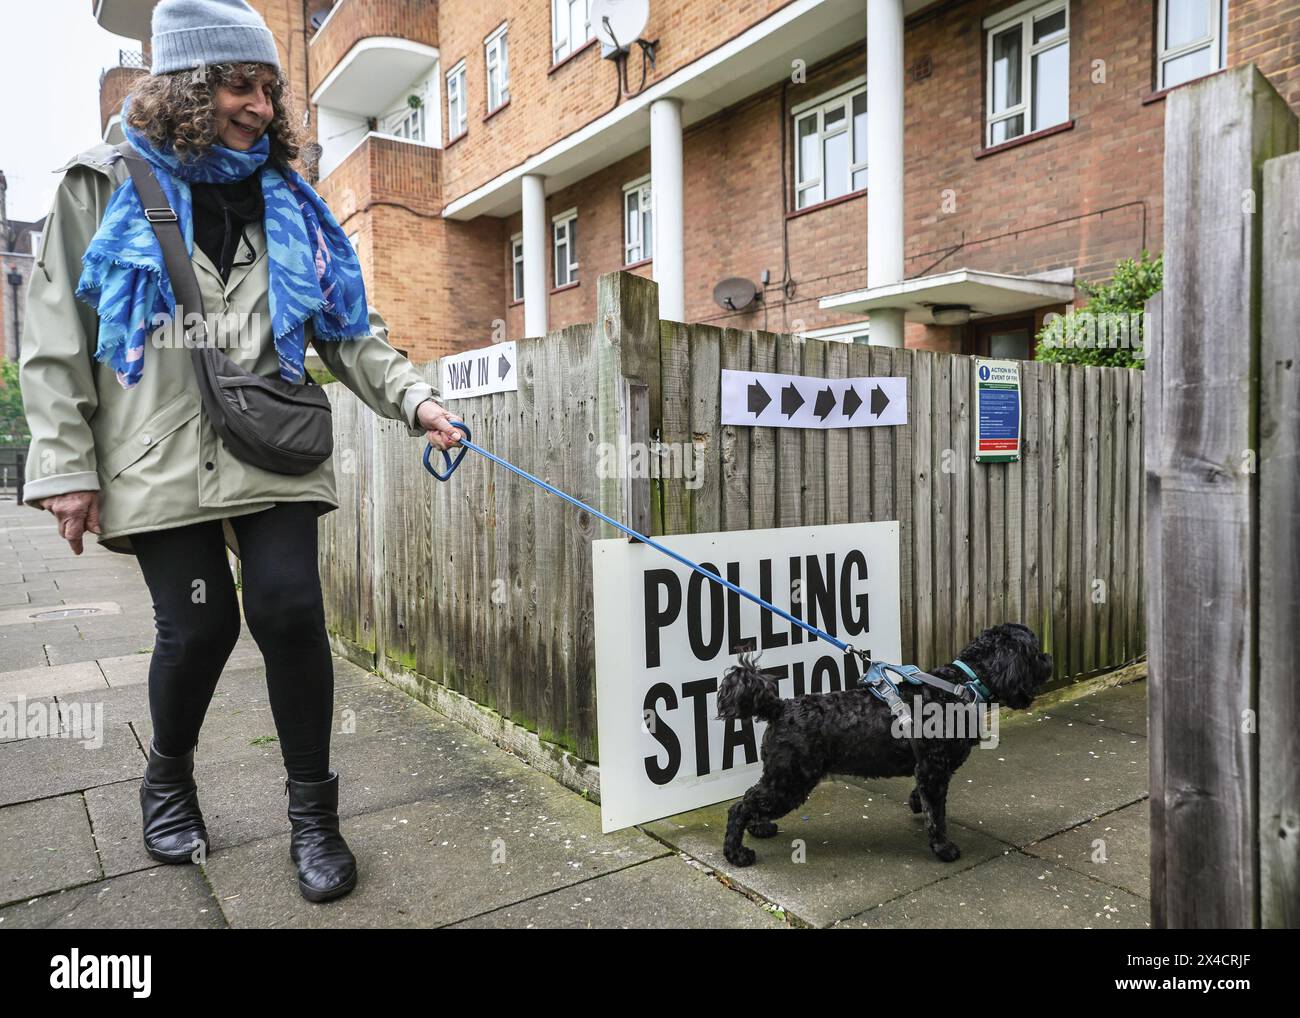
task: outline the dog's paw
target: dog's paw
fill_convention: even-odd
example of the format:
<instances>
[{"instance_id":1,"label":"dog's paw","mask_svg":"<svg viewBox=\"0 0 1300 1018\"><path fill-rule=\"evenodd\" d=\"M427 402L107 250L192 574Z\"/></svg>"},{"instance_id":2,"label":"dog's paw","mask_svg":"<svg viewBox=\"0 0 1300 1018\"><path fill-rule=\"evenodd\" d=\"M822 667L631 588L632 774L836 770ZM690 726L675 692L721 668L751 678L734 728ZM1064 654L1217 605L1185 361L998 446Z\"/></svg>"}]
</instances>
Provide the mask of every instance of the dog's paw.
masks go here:
<instances>
[{"instance_id":1,"label":"dog's paw","mask_svg":"<svg viewBox=\"0 0 1300 1018\"><path fill-rule=\"evenodd\" d=\"M909 806L913 814L921 814L923 807L920 798L918 790L914 788L911 793L909 799Z\"/></svg>"},{"instance_id":2,"label":"dog's paw","mask_svg":"<svg viewBox=\"0 0 1300 1018\"><path fill-rule=\"evenodd\" d=\"M756 821L747 828L749 834L758 838L770 838L775 836L778 832L778 825L773 821L768 820L766 821Z\"/></svg>"},{"instance_id":3,"label":"dog's paw","mask_svg":"<svg viewBox=\"0 0 1300 1018\"><path fill-rule=\"evenodd\" d=\"M933 851L937 858L946 863L949 863L957 860L961 854L959 847L955 843L949 842L936 843L931 845Z\"/></svg>"},{"instance_id":4,"label":"dog's paw","mask_svg":"<svg viewBox=\"0 0 1300 1018\"><path fill-rule=\"evenodd\" d=\"M756 853L751 849L745 846L741 846L733 850L725 850L724 854L729 863L738 867L747 867L753 864L756 859Z\"/></svg>"}]
</instances>

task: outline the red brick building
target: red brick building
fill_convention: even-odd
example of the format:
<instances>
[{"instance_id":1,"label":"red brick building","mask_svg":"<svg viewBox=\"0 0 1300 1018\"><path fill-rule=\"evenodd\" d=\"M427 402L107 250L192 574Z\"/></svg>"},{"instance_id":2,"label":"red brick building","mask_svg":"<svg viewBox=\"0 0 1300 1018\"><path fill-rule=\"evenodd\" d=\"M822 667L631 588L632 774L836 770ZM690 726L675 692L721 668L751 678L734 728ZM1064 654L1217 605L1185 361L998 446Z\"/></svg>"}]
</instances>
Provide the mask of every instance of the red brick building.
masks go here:
<instances>
[{"instance_id":1,"label":"red brick building","mask_svg":"<svg viewBox=\"0 0 1300 1018\"><path fill-rule=\"evenodd\" d=\"M604 58L588 0L309 0L285 4L254 0L272 26L320 147L317 185L358 247L376 305L390 322L394 340L419 360L594 318L596 276L623 267L659 279L663 317L875 341L1024 356L1044 315L1075 299L1074 282L1107 278L1118 259L1161 249L1163 100L1168 88L1252 60L1294 107L1300 110L1300 0L745 0L719 5L690 0L649 0L647 19L624 60ZM715 302L714 287L728 276L752 280L759 298L734 310ZM95 0L101 23L117 8L149 8L129 0Z\"/></svg>"}]
</instances>

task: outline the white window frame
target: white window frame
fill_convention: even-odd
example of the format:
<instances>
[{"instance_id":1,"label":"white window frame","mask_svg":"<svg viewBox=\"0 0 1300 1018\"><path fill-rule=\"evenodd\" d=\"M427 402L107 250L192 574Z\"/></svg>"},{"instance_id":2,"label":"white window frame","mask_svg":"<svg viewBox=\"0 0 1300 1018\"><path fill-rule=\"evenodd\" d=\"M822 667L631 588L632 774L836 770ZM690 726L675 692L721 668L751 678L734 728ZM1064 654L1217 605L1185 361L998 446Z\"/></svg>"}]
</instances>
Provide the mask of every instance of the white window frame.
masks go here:
<instances>
[{"instance_id":1,"label":"white window frame","mask_svg":"<svg viewBox=\"0 0 1300 1018\"><path fill-rule=\"evenodd\" d=\"M487 83L487 111L491 113L509 102L509 67L507 34L508 24L504 22L484 40L486 77Z\"/></svg>"},{"instance_id":2,"label":"white window frame","mask_svg":"<svg viewBox=\"0 0 1300 1018\"><path fill-rule=\"evenodd\" d=\"M791 128L793 137L795 205L796 211L832 199L825 196L825 169L822 162L826 139L841 133L848 133L849 166L848 171L849 195L864 189L853 186L854 177L867 169L868 160L856 162L852 158L855 151L853 101L856 96L866 94L866 78L862 76L832 91L793 108ZM817 164L815 176L801 177L803 156L799 131L801 122L809 118L815 118L817 146ZM842 106L844 113L844 124L829 131L825 129L826 113ZM815 189L819 197L814 201L804 202L804 194Z\"/></svg>"},{"instance_id":3,"label":"white window frame","mask_svg":"<svg viewBox=\"0 0 1300 1018\"><path fill-rule=\"evenodd\" d=\"M857 336L868 337L870 332L868 319L858 322L806 331L801 335L806 339L817 339L825 341L832 341L853 343Z\"/></svg>"},{"instance_id":4,"label":"white window frame","mask_svg":"<svg viewBox=\"0 0 1300 1018\"><path fill-rule=\"evenodd\" d=\"M1066 79L1065 116L1061 123L1069 121L1070 95L1068 67L1071 26L1068 0L1050 0L1042 4L1035 1L1031 3L1022 3L985 20L985 142L986 147L1004 143L1056 125L1046 125L1038 129L1031 123L1033 107L1033 56L1057 47L1066 46L1067 75ZM1021 26L1021 66L1020 70L1021 102L994 114L994 78L993 39L1017 23ZM1036 21L1053 15L1065 10L1065 34L1063 39L1056 38L1034 45L1033 40L1033 26ZM993 142L994 126L1017 116L1022 117L1022 131L1017 135Z\"/></svg>"},{"instance_id":5,"label":"white window frame","mask_svg":"<svg viewBox=\"0 0 1300 1018\"><path fill-rule=\"evenodd\" d=\"M1229 0L1210 0L1210 31L1208 35L1173 48L1166 48L1165 43L1167 16L1169 0L1158 0L1157 33L1156 43L1157 53L1157 89L1162 90L1171 86L1166 85L1166 67L1173 60L1205 48L1212 48L1214 56L1213 64L1208 74L1222 70L1226 65L1227 41L1227 9Z\"/></svg>"},{"instance_id":6,"label":"white window frame","mask_svg":"<svg viewBox=\"0 0 1300 1018\"><path fill-rule=\"evenodd\" d=\"M468 120L466 88L466 62L462 59L447 72L448 142L457 138L468 131Z\"/></svg>"},{"instance_id":7,"label":"white window frame","mask_svg":"<svg viewBox=\"0 0 1300 1018\"><path fill-rule=\"evenodd\" d=\"M517 302L524 299L524 289L523 268L524 264L523 241L523 233L517 233L510 238L511 247L512 299Z\"/></svg>"},{"instance_id":8,"label":"white window frame","mask_svg":"<svg viewBox=\"0 0 1300 1018\"><path fill-rule=\"evenodd\" d=\"M624 244L624 266L653 259L653 196L650 176L646 175L623 186L622 209ZM634 219L629 207L629 202L634 195L637 201L637 211Z\"/></svg>"},{"instance_id":9,"label":"white window frame","mask_svg":"<svg viewBox=\"0 0 1300 1018\"><path fill-rule=\"evenodd\" d=\"M551 0L552 24L552 62L557 63L578 50L594 37L594 29L591 22L590 13L591 0ZM578 40L570 40L571 9L577 5L584 5L584 28L585 34L583 38Z\"/></svg>"},{"instance_id":10,"label":"white window frame","mask_svg":"<svg viewBox=\"0 0 1300 1018\"><path fill-rule=\"evenodd\" d=\"M579 266L573 241L573 231L568 228L570 224L576 222L577 210L573 208L552 217L552 233L553 273L556 289L578 282L577 275ZM567 252L567 263L561 272L560 253L561 244L564 244Z\"/></svg>"}]
</instances>

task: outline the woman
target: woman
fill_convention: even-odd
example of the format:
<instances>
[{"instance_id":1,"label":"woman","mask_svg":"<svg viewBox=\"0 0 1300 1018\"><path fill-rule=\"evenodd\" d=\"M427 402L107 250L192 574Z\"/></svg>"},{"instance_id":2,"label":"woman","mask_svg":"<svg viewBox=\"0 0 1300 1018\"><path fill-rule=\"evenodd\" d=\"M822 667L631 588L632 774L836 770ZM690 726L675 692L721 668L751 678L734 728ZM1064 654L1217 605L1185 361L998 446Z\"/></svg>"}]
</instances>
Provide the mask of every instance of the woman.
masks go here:
<instances>
[{"instance_id":1,"label":"woman","mask_svg":"<svg viewBox=\"0 0 1300 1018\"><path fill-rule=\"evenodd\" d=\"M302 894L314 902L340 897L356 886L356 861L338 829L338 774L328 766L334 680L317 565L317 516L338 507L332 461L300 476L271 473L238 459L220 442L202 407L189 349L148 328L176 312L160 249L119 152L102 144L71 160L55 197L30 291L20 380L32 436L24 501L52 513L76 555L88 531L113 550L136 555L153 600L157 633L148 686L153 735L140 792L145 848L159 862L202 861L209 844L193 777L194 752L206 708L240 631L239 604L228 565L227 545L242 559L244 616L265 660L269 696L287 775L291 848ZM256 375L302 382L306 343L311 342L328 368L379 415L400 420L442 450L462 439L420 374L386 342L387 326L367 304L356 255L333 215L288 163L298 155L296 122L272 34L244 0L162 0L153 12L153 64L123 105L126 138L149 163L179 219L208 315L220 315L226 356Z\"/></svg>"}]
</instances>

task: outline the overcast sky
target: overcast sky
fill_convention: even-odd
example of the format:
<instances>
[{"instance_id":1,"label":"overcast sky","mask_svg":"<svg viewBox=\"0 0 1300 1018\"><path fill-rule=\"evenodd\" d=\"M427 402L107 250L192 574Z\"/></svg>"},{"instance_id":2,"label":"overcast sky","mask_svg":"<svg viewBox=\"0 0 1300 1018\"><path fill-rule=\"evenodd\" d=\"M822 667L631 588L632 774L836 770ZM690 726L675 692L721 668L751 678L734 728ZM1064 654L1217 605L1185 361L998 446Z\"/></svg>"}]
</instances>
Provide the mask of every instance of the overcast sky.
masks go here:
<instances>
[{"instance_id":1,"label":"overcast sky","mask_svg":"<svg viewBox=\"0 0 1300 1018\"><path fill-rule=\"evenodd\" d=\"M107 33L94 20L91 0L0 0L0 37L5 44L0 66L0 167L7 179L8 218L27 221L37 220L46 213L61 175L52 172L74 155L100 141L98 86L101 70L117 64L119 49L140 50L139 42Z\"/></svg>"}]
</instances>

